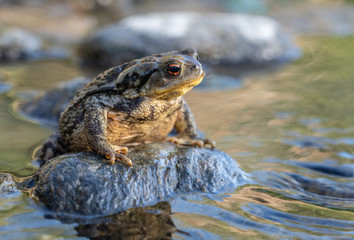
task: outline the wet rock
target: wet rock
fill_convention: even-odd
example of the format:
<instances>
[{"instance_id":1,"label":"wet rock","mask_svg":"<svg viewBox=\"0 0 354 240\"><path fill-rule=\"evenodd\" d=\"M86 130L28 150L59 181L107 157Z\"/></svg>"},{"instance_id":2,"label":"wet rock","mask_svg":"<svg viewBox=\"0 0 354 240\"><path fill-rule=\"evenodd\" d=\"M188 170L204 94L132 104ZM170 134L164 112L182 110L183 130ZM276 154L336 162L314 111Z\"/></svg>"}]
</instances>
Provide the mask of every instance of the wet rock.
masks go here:
<instances>
[{"instance_id":1,"label":"wet rock","mask_svg":"<svg viewBox=\"0 0 354 240\"><path fill-rule=\"evenodd\" d=\"M56 212L82 214L82 215L111 214L134 207L148 206L160 201L164 201L178 194L201 192L208 193L220 193L232 190L246 181L246 175L238 166L234 159L222 152L217 150L181 147L168 143L156 143L131 147L128 156L132 159L134 166L131 168L119 163L112 165L103 162L101 157L94 153L82 153L62 155L51 160L41 167L36 175L37 186L34 194L50 209Z\"/></svg>"},{"instance_id":2,"label":"wet rock","mask_svg":"<svg viewBox=\"0 0 354 240\"><path fill-rule=\"evenodd\" d=\"M272 13L272 16L284 26L294 33L298 34L321 35L350 36L354 34L354 5L331 4L333 5L305 4L308 6L294 7L287 9L282 9L280 12Z\"/></svg>"},{"instance_id":3,"label":"wet rock","mask_svg":"<svg viewBox=\"0 0 354 240\"><path fill-rule=\"evenodd\" d=\"M53 127L57 126L60 115L70 101L75 95L78 90L82 88L89 80L83 77L79 77L74 79L60 84L47 92L43 92L40 94L28 99L19 101L15 105L15 110L21 114L33 120L38 121L44 125Z\"/></svg>"},{"instance_id":4,"label":"wet rock","mask_svg":"<svg viewBox=\"0 0 354 240\"><path fill-rule=\"evenodd\" d=\"M69 52L66 48L58 46L50 45L52 46L46 46L47 44L43 39L43 38L38 36L27 30L17 27L11 27L0 25L0 61L7 61L5 62L24 60L33 60L51 58L65 58L69 56Z\"/></svg>"},{"instance_id":5,"label":"wet rock","mask_svg":"<svg viewBox=\"0 0 354 240\"><path fill-rule=\"evenodd\" d=\"M20 28L14 27L8 27L0 26L0 61L8 61L21 60L35 57L41 49L42 43L41 39L36 36L28 31Z\"/></svg>"},{"instance_id":6,"label":"wet rock","mask_svg":"<svg viewBox=\"0 0 354 240\"><path fill-rule=\"evenodd\" d=\"M196 48L203 62L226 64L245 63L250 64L262 64L275 61L283 62L299 57L299 50L292 42L290 35L283 31L279 24L270 18L240 14L212 13L205 14L189 12L175 12L173 13L153 13L128 17L114 24L103 27L96 32L83 43L79 51L83 59L84 63L105 68L125 62L129 60L156 53L191 47Z\"/></svg>"},{"instance_id":7,"label":"wet rock","mask_svg":"<svg viewBox=\"0 0 354 240\"><path fill-rule=\"evenodd\" d=\"M21 192L17 189L16 184L13 180L10 174L0 174L0 198L7 198L15 196L18 196L20 193Z\"/></svg>"}]
</instances>

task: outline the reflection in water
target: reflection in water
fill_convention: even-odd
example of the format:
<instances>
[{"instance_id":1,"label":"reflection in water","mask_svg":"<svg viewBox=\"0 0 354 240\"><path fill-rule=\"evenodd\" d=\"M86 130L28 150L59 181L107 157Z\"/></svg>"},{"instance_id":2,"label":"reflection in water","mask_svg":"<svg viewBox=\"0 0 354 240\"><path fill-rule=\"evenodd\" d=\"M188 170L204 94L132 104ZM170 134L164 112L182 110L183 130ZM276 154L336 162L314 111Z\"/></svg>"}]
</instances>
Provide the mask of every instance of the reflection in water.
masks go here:
<instances>
[{"instance_id":1,"label":"reflection in water","mask_svg":"<svg viewBox=\"0 0 354 240\"><path fill-rule=\"evenodd\" d=\"M141 208L135 208L109 216L90 219L74 220L80 224L74 228L78 232L78 236L84 236L94 240L103 239L110 239L114 240L123 239L168 239L172 239L172 234L176 232L176 228L171 218L171 208L169 202L161 202L153 206ZM64 219L65 222L73 220Z\"/></svg>"}]
</instances>

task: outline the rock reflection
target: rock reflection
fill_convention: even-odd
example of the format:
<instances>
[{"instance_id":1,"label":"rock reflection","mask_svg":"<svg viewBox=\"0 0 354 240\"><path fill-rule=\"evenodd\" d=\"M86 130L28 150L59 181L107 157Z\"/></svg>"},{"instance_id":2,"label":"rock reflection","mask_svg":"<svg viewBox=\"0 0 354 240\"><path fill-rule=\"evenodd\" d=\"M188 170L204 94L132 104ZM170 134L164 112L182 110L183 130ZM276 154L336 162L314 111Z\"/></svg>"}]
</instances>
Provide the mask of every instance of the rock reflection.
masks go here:
<instances>
[{"instance_id":1,"label":"rock reflection","mask_svg":"<svg viewBox=\"0 0 354 240\"><path fill-rule=\"evenodd\" d=\"M101 217L82 222L78 221L80 223L75 228L79 236L81 236L96 240L101 239L123 239L127 240L134 239L172 239L172 234L177 230L171 218L171 205L167 202L161 202L153 206L141 208L133 208L126 211L115 214L109 216Z\"/></svg>"}]
</instances>

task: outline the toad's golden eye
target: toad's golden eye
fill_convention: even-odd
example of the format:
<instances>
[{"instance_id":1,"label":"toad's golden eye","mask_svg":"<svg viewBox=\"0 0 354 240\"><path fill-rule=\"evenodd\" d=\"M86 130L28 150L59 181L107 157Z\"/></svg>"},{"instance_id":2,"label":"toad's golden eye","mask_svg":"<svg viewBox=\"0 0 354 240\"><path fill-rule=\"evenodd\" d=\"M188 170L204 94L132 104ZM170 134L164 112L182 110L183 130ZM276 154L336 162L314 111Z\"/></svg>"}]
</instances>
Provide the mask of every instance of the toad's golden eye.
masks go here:
<instances>
[{"instance_id":1,"label":"toad's golden eye","mask_svg":"<svg viewBox=\"0 0 354 240\"><path fill-rule=\"evenodd\" d=\"M170 75L175 76L179 75L181 72L181 65L178 63L172 63L168 65L167 70L167 71Z\"/></svg>"}]
</instances>

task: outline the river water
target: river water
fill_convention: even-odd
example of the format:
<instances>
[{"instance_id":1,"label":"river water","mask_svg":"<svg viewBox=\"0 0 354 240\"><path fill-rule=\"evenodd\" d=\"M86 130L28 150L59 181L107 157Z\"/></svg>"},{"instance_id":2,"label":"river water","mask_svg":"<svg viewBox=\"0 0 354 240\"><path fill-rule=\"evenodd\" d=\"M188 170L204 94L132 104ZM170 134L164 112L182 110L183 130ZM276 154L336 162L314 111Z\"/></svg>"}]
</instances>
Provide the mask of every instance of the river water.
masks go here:
<instances>
[{"instance_id":1,"label":"river water","mask_svg":"<svg viewBox=\"0 0 354 240\"><path fill-rule=\"evenodd\" d=\"M139 221L131 221L129 226L147 221L153 216L158 216L161 224L146 230L142 235L163 236L168 232L176 239L354 239L354 93L354 55L350 49L354 49L354 37L300 37L299 44L304 50L302 58L277 70L249 75L243 79L242 87L214 90L206 89L196 89L187 94L186 99L194 113L199 127L209 137L215 140L219 149L231 155L250 176L251 181L229 193L217 196L194 194L177 197L163 203L160 211L143 210L144 214L139 213ZM56 83L81 75L79 70L72 61L53 61L23 63L4 66L13 88L0 94L0 169L2 173L10 172L17 180L32 174L37 170L30 160L33 149L50 134L51 130L22 117L14 109L16 100L27 96L40 89L49 88ZM52 218L26 193L16 193L8 198L0 198L0 239L85 239L88 235L95 239L108 239L108 235L118 229L124 232L128 227L119 221L120 216L113 216L90 223L67 223ZM120 239L118 234L110 239Z\"/></svg>"}]
</instances>

